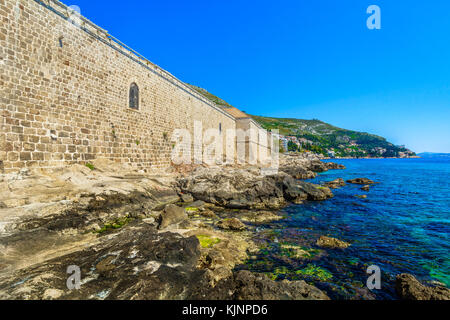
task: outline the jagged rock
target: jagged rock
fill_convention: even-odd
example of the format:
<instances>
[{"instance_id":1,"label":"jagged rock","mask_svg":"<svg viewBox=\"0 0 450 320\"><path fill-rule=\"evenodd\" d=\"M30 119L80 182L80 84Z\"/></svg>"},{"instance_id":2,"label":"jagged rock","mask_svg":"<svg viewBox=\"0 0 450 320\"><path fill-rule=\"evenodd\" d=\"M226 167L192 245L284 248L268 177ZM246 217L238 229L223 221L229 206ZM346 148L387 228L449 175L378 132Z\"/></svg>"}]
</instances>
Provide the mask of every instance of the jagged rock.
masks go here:
<instances>
[{"instance_id":1,"label":"jagged rock","mask_svg":"<svg viewBox=\"0 0 450 320\"><path fill-rule=\"evenodd\" d=\"M233 274L233 276L218 283L213 290L203 291L198 294L200 299L206 297L212 300L329 300L329 297L323 292L317 288L308 284L304 281L291 281L285 280L278 282L270 280L267 276L260 274L254 274L248 271L240 271Z\"/></svg>"},{"instance_id":2,"label":"jagged rock","mask_svg":"<svg viewBox=\"0 0 450 320\"><path fill-rule=\"evenodd\" d=\"M375 182L367 178L357 178L355 179L347 180L347 183L353 184L368 185L375 184Z\"/></svg>"},{"instance_id":3,"label":"jagged rock","mask_svg":"<svg viewBox=\"0 0 450 320\"><path fill-rule=\"evenodd\" d=\"M326 182L325 185L326 186L332 189L336 189L341 187L346 186L346 185L345 181L341 178L339 178L332 181Z\"/></svg>"},{"instance_id":4,"label":"jagged rock","mask_svg":"<svg viewBox=\"0 0 450 320\"><path fill-rule=\"evenodd\" d=\"M359 189L363 190L361 191L370 191L370 185L365 185Z\"/></svg>"},{"instance_id":5,"label":"jagged rock","mask_svg":"<svg viewBox=\"0 0 450 320\"><path fill-rule=\"evenodd\" d=\"M318 201L325 200L333 197L334 196L330 189L330 188L317 185L301 181L299 181L298 184L298 188L306 194L307 196L305 200L309 200Z\"/></svg>"},{"instance_id":6,"label":"jagged rock","mask_svg":"<svg viewBox=\"0 0 450 320\"><path fill-rule=\"evenodd\" d=\"M321 247L330 248L337 248L344 249L349 247L350 245L349 243L339 240L335 238L325 236L321 236L317 241L316 244Z\"/></svg>"},{"instance_id":7,"label":"jagged rock","mask_svg":"<svg viewBox=\"0 0 450 320\"><path fill-rule=\"evenodd\" d=\"M324 172L329 170L329 168L327 164L319 160L313 160L308 163L308 169L314 172L318 172L319 173Z\"/></svg>"},{"instance_id":8,"label":"jagged rock","mask_svg":"<svg viewBox=\"0 0 450 320\"><path fill-rule=\"evenodd\" d=\"M333 196L329 188L316 186L310 183L295 180L293 177L282 172L268 176L261 176L258 172L251 170L226 168L228 169L212 169L198 168L188 177L179 179L179 186L182 192L190 193L197 199L219 206L236 209L277 209L285 205L287 201L291 201L296 202L304 200L324 200Z\"/></svg>"},{"instance_id":9,"label":"jagged rock","mask_svg":"<svg viewBox=\"0 0 450 320\"><path fill-rule=\"evenodd\" d=\"M284 156L280 157L280 162L279 171L284 172L288 174L297 179L312 179L317 176L316 172L322 172L327 171L333 169L345 169L345 166L331 162L327 163L322 162L317 158L311 159L304 155L299 155L295 156Z\"/></svg>"},{"instance_id":10,"label":"jagged rock","mask_svg":"<svg viewBox=\"0 0 450 320\"><path fill-rule=\"evenodd\" d=\"M166 206L164 210L161 214L160 219L159 229L163 229L166 228L171 225L179 223L186 220L188 217L186 213L185 209L172 204L170 204Z\"/></svg>"},{"instance_id":11,"label":"jagged rock","mask_svg":"<svg viewBox=\"0 0 450 320\"><path fill-rule=\"evenodd\" d=\"M398 294L402 299L409 300L450 300L450 289L440 286L432 287L426 286L421 283L413 276L409 274L401 274L397 276L396 283L396 290Z\"/></svg>"},{"instance_id":12,"label":"jagged rock","mask_svg":"<svg viewBox=\"0 0 450 320\"><path fill-rule=\"evenodd\" d=\"M286 166L280 167L280 169L279 170L289 175L290 175L296 179L303 179L301 180L311 179L315 178L317 175L315 172L311 171L299 166L293 165L291 166Z\"/></svg>"},{"instance_id":13,"label":"jagged rock","mask_svg":"<svg viewBox=\"0 0 450 320\"><path fill-rule=\"evenodd\" d=\"M219 221L217 224L218 227L225 230L242 231L246 229L247 228L239 219L235 218L229 218Z\"/></svg>"},{"instance_id":14,"label":"jagged rock","mask_svg":"<svg viewBox=\"0 0 450 320\"><path fill-rule=\"evenodd\" d=\"M182 201L186 203L190 203L194 201L194 199L191 194L182 194L181 197Z\"/></svg>"},{"instance_id":15,"label":"jagged rock","mask_svg":"<svg viewBox=\"0 0 450 320\"><path fill-rule=\"evenodd\" d=\"M309 285L303 281L291 281L273 282L265 276L256 275L245 271L241 271L236 274L234 278L237 288L235 296L238 300L271 300L283 298L295 300L329 300L325 293L315 287Z\"/></svg>"}]
</instances>

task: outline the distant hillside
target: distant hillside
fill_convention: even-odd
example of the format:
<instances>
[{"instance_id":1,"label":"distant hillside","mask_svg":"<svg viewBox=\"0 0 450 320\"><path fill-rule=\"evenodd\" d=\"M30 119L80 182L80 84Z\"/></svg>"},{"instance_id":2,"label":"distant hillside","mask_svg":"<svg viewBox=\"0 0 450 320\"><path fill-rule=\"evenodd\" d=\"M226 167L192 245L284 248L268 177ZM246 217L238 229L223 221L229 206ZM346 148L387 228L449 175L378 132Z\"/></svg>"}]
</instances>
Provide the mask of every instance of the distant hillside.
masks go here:
<instances>
[{"instance_id":1,"label":"distant hillside","mask_svg":"<svg viewBox=\"0 0 450 320\"><path fill-rule=\"evenodd\" d=\"M334 152L336 157L404 157L415 156L415 153L403 147L397 146L389 142L384 138L376 135L343 129L339 128L318 120L308 120L252 116L263 127L268 130L278 129L281 135L288 136L293 136L301 140L301 149L323 154L328 156L330 151ZM204 89L193 85L187 84L193 89L220 107L232 107L227 102ZM290 151L296 151L296 146L290 143Z\"/></svg>"},{"instance_id":2,"label":"distant hillside","mask_svg":"<svg viewBox=\"0 0 450 320\"><path fill-rule=\"evenodd\" d=\"M404 147L395 145L387 141L385 138L372 134L339 128L318 120L308 120L284 118L278 118L255 116L251 116L257 121L267 130L278 129L281 135L288 136L294 136L300 139L303 149L309 150L327 155L329 151L333 151L337 157L404 157L415 156L415 154Z\"/></svg>"},{"instance_id":3,"label":"distant hillside","mask_svg":"<svg viewBox=\"0 0 450 320\"><path fill-rule=\"evenodd\" d=\"M424 152L426 153L421 153L417 155L421 157L422 158L450 158L450 153L440 153Z\"/></svg>"}]
</instances>

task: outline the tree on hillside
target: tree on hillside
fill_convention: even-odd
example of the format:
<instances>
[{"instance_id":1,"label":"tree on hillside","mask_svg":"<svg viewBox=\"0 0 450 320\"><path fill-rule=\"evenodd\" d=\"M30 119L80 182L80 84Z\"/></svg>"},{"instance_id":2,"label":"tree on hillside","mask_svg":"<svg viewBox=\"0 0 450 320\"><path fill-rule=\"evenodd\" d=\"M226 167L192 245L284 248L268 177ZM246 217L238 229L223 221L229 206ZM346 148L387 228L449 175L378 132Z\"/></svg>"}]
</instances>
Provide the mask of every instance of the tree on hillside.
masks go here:
<instances>
[{"instance_id":1,"label":"tree on hillside","mask_svg":"<svg viewBox=\"0 0 450 320\"><path fill-rule=\"evenodd\" d=\"M292 152L296 152L300 151L299 146L291 141L289 141L288 144L288 151Z\"/></svg>"}]
</instances>

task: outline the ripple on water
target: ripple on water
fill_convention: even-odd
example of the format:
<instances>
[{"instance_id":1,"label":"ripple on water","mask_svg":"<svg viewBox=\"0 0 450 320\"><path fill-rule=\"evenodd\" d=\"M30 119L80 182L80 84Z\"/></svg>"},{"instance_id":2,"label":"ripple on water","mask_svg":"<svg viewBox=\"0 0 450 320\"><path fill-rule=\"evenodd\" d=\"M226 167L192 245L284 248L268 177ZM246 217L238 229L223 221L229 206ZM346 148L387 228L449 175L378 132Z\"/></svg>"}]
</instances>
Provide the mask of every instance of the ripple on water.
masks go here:
<instances>
[{"instance_id":1,"label":"ripple on water","mask_svg":"<svg viewBox=\"0 0 450 320\"><path fill-rule=\"evenodd\" d=\"M334 190L335 198L322 202L308 202L302 205L293 205L282 210L286 218L255 234L255 241L264 248L258 257L247 262L242 268L264 273L275 279L303 279L326 291L330 297L337 299L397 299L394 288L396 274L411 273L423 281L438 281L450 287L450 245L448 239L450 231L450 186L441 182L450 180L450 160L439 161L423 159L402 159L354 160L335 160L347 166L346 170L329 171L312 180L315 184L344 177L344 181L353 178L366 177L382 183L373 186L367 194L368 198L364 200L354 197L360 193L360 186L350 185ZM374 264L382 269L382 289L371 292L365 287L367 267ZM314 244L320 235L326 235L351 243L348 249L327 249L319 248ZM284 252L282 245L297 246L303 250L321 250L320 254L304 257Z\"/></svg>"}]
</instances>

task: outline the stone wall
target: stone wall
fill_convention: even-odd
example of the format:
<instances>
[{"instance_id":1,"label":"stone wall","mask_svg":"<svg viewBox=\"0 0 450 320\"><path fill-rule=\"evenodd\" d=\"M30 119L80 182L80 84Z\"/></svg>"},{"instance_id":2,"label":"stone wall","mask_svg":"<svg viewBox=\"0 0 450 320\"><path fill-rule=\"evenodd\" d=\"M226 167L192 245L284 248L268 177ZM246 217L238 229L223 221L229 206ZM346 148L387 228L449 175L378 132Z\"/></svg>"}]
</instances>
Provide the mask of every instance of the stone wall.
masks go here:
<instances>
[{"instance_id":1,"label":"stone wall","mask_svg":"<svg viewBox=\"0 0 450 320\"><path fill-rule=\"evenodd\" d=\"M0 0L0 106L0 171L13 171L26 167L56 167L79 162L85 163L98 158L110 159L144 169L153 168L165 168L170 166L173 143L171 136L174 129L183 128L193 131L194 120L201 121L204 129L222 127L223 131L236 127L235 118L214 105L173 76L138 55L109 36L106 32L84 19L74 18L64 5L52 0ZM132 82L139 86L139 110L129 109L129 92Z\"/></svg>"}]
</instances>

